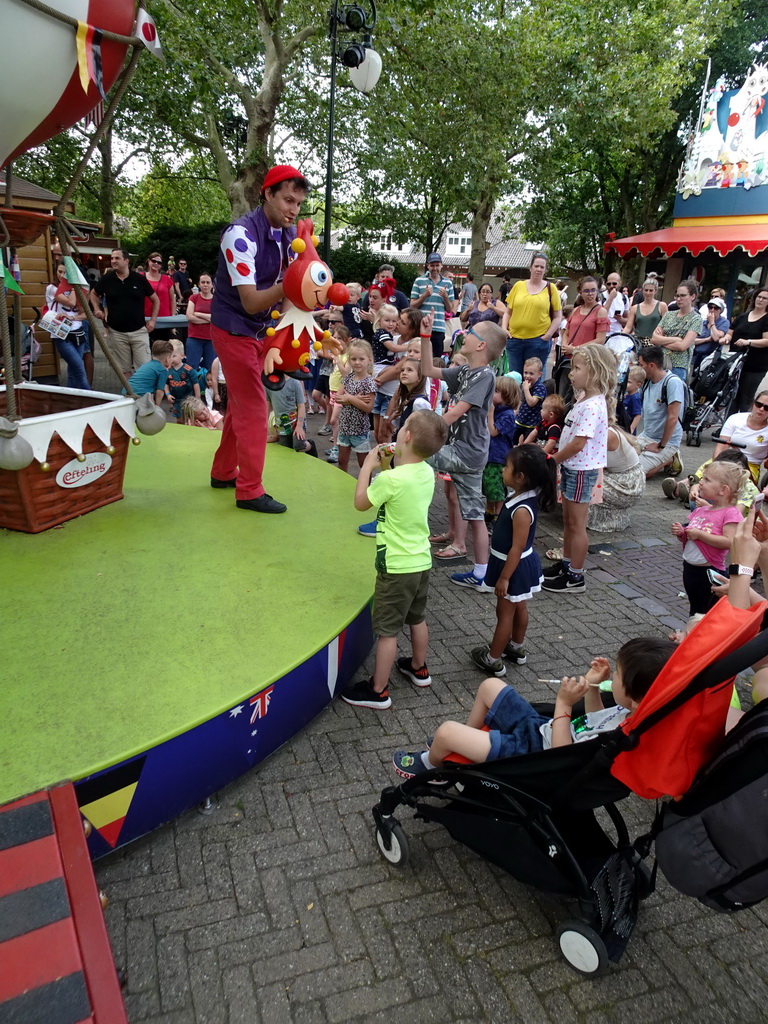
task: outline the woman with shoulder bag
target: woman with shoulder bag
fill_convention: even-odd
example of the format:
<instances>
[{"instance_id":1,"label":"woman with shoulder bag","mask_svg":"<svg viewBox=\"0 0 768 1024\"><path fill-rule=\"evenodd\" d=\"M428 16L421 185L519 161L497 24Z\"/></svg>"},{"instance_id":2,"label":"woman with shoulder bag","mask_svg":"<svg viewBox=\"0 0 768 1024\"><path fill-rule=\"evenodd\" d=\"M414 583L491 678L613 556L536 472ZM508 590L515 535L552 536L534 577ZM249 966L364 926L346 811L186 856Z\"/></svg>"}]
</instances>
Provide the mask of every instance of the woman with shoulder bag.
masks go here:
<instances>
[{"instance_id":1,"label":"woman with shoulder bag","mask_svg":"<svg viewBox=\"0 0 768 1024\"><path fill-rule=\"evenodd\" d=\"M578 286L583 303L575 308L561 334L561 357L553 372L557 385L558 392L568 403L573 395L569 375L572 355L576 348L590 342L605 343L609 320L607 312L599 302L598 283L594 277L588 276L581 279Z\"/></svg>"},{"instance_id":2,"label":"woman with shoulder bag","mask_svg":"<svg viewBox=\"0 0 768 1024\"><path fill-rule=\"evenodd\" d=\"M525 360L534 357L539 358L545 370L550 352L552 335L559 329L561 304L560 296L555 286L545 280L545 276L548 266L548 259L544 254L538 253L533 256L530 266L530 278L525 281L518 281L512 288L507 297L507 308L501 325L510 335L507 345L510 370L518 372L522 376Z\"/></svg>"}]
</instances>

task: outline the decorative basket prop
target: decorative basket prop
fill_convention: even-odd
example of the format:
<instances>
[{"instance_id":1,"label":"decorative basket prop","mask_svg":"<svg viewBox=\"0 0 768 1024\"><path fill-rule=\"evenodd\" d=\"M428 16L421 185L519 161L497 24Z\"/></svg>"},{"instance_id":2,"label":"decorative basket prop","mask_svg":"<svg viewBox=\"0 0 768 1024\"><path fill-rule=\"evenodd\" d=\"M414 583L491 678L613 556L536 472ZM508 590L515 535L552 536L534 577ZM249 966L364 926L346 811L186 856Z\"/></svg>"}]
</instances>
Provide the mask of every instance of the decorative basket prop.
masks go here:
<instances>
[{"instance_id":1,"label":"decorative basket prop","mask_svg":"<svg viewBox=\"0 0 768 1024\"><path fill-rule=\"evenodd\" d=\"M135 438L136 404L132 398L96 392L23 383L15 387L14 392L22 419L18 423L18 435L30 444L35 458L26 468L15 470L0 469L0 527L30 533L38 533L122 498L125 466L130 441ZM0 417L6 413L6 387L0 389Z\"/></svg>"}]
</instances>

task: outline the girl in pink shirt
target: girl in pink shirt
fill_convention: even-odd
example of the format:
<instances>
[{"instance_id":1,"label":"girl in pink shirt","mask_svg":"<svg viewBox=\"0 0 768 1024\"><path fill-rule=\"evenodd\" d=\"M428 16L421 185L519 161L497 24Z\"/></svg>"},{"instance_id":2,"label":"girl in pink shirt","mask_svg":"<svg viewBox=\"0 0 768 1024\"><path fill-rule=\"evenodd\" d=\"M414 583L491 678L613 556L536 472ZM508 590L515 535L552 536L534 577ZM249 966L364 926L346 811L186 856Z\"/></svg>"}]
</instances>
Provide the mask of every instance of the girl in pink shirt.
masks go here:
<instances>
[{"instance_id":1,"label":"girl in pink shirt","mask_svg":"<svg viewBox=\"0 0 768 1024\"><path fill-rule=\"evenodd\" d=\"M683 582L690 606L690 615L706 613L718 599L713 593L707 571L712 568L724 572L727 553L742 515L736 506L738 492L750 473L735 463L713 462L706 469L699 485L699 506L691 512L686 527L675 521L670 530L683 542Z\"/></svg>"}]
</instances>

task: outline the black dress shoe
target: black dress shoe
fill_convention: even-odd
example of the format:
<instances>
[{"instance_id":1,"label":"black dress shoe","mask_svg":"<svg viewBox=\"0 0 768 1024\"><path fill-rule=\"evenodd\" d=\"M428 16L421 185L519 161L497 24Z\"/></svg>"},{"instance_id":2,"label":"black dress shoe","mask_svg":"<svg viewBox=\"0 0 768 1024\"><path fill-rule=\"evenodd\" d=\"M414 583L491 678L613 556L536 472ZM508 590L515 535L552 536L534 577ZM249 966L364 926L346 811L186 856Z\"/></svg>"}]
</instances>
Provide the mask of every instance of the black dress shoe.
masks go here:
<instances>
[{"instance_id":1,"label":"black dress shoe","mask_svg":"<svg viewBox=\"0 0 768 1024\"><path fill-rule=\"evenodd\" d=\"M265 513L277 514L285 512L288 509L286 505L277 501L268 494L264 494L257 498L244 500L237 500L235 505L239 508Z\"/></svg>"},{"instance_id":2,"label":"black dress shoe","mask_svg":"<svg viewBox=\"0 0 768 1024\"><path fill-rule=\"evenodd\" d=\"M232 487L236 487L236 477L228 480L223 480L211 477L210 482L212 488L220 489Z\"/></svg>"}]
</instances>

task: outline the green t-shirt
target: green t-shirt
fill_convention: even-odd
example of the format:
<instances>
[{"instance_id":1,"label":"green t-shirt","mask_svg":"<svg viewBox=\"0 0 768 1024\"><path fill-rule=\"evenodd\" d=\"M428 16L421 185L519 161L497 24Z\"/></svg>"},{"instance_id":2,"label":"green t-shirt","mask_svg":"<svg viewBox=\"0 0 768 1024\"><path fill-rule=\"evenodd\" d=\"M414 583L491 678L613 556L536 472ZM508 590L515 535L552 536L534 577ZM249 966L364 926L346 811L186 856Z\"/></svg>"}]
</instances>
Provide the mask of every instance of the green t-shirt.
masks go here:
<instances>
[{"instance_id":1,"label":"green t-shirt","mask_svg":"<svg viewBox=\"0 0 768 1024\"><path fill-rule=\"evenodd\" d=\"M402 465L380 473L367 488L367 498L374 507L378 507L376 540L377 546L375 566L378 572L398 574L424 571L433 567L429 538L428 511L434 494L435 476L432 468L423 462Z\"/></svg>"}]
</instances>

